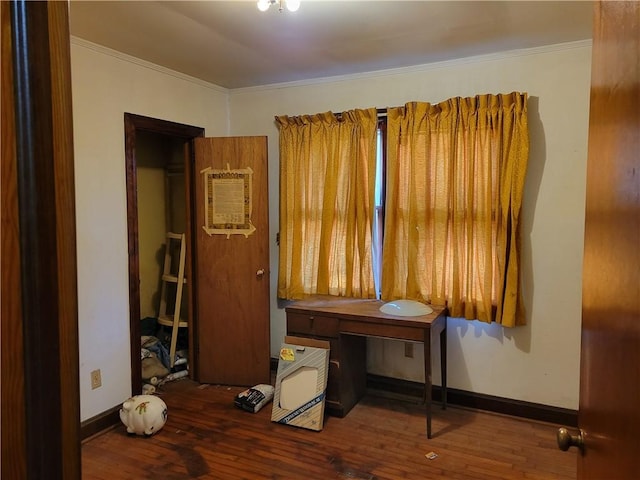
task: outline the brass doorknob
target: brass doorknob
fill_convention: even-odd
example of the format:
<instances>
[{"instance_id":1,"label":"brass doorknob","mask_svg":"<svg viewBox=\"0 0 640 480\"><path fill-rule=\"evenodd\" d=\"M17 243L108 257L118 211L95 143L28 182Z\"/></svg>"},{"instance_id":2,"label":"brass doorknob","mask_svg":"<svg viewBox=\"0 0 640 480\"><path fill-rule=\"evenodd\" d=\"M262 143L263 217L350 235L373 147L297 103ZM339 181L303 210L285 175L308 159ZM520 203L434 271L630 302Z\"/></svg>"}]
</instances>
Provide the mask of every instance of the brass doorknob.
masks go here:
<instances>
[{"instance_id":1,"label":"brass doorknob","mask_svg":"<svg viewBox=\"0 0 640 480\"><path fill-rule=\"evenodd\" d=\"M263 276L265 272L264 269L260 269L256 271L256 275L257 277L261 277Z\"/></svg>"},{"instance_id":2,"label":"brass doorknob","mask_svg":"<svg viewBox=\"0 0 640 480\"><path fill-rule=\"evenodd\" d=\"M558 429L557 435L557 439L558 447L563 451L567 451L570 447L575 446L582 450L583 450L584 446L584 434L581 429L577 435L572 435L566 428L562 427Z\"/></svg>"}]
</instances>

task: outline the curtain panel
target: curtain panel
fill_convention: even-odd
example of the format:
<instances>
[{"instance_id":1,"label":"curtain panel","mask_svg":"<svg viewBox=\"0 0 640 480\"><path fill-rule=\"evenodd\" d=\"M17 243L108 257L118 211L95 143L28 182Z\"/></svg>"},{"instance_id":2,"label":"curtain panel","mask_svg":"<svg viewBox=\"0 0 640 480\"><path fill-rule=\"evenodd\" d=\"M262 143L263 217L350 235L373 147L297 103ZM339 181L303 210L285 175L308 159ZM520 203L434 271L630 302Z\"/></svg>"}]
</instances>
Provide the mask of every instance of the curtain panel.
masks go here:
<instances>
[{"instance_id":1,"label":"curtain panel","mask_svg":"<svg viewBox=\"0 0 640 480\"><path fill-rule=\"evenodd\" d=\"M382 269L382 299L410 298L448 306L451 316L497 323L510 327L525 323L521 299L520 248L520 215L529 147L527 116L527 94L514 92L510 94L455 98L436 104L414 102L388 110L385 218Z\"/></svg>"},{"instance_id":2,"label":"curtain panel","mask_svg":"<svg viewBox=\"0 0 640 480\"><path fill-rule=\"evenodd\" d=\"M353 110L337 115L330 112L296 117L280 116L275 118L279 129L280 167L280 230L278 298L297 299L309 294L325 294L375 299L372 258L372 226L375 184L377 113L375 108L364 110Z\"/></svg>"}]
</instances>

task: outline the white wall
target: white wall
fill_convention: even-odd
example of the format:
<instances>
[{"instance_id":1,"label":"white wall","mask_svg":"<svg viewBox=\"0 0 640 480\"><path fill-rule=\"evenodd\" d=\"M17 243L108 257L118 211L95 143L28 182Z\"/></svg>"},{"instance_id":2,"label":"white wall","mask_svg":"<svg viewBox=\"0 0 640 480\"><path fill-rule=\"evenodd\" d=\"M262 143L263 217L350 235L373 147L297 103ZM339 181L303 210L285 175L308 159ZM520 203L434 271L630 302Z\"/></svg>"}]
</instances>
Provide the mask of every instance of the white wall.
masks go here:
<instances>
[{"instance_id":1,"label":"white wall","mask_svg":"<svg viewBox=\"0 0 640 480\"><path fill-rule=\"evenodd\" d=\"M75 159L80 355L81 417L84 421L119 404L130 395L129 307L124 140L124 112L133 113L206 128L206 135L269 135L269 158L271 262L271 352L275 357L285 332L285 315L274 299L277 281L278 181L278 133L272 118L276 115L290 115L356 108L395 106L414 100L436 102L455 96L526 91L530 96L531 153L523 211L523 264L528 326L509 329L460 320L449 321L449 386L454 388L577 410L579 375L582 253L591 47L587 43L570 44L548 49L470 59L450 63L314 82L229 91L73 38L71 48ZM422 381L422 345L416 346L414 359L405 359L401 342L370 340L368 364L369 372L417 381ZM90 391L90 371L100 368L104 386ZM437 355L433 383L439 383Z\"/></svg>"},{"instance_id":2,"label":"white wall","mask_svg":"<svg viewBox=\"0 0 640 480\"><path fill-rule=\"evenodd\" d=\"M581 42L522 52L514 52L360 76L329 79L312 83L286 84L230 91L231 135L268 135L269 157L271 262L271 350L274 357L285 334L285 312L275 301L277 278L277 249L274 239L278 230L278 132L273 120L276 115L293 115L358 108L396 106L412 101L438 102L451 97L491 93L528 92L531 149L523 210L523 251L524 291L527 326L511 329L458 319L449 320L448 384L452 388L571 409L578 409L581 307L581 286L591 53L590 43ZM414 359L405 359L403 343L394 341L369 340L368 370L373 373L418 381L423 381L422 345L416 345ZM440 381L437 348L434 344L434 384Z\"/></svg>"},{"instance_id":3,"label":"white wall","mask_svg":"<svg viewBox=\"0 0 640 480\"><path fill-rule=\"evenodd\" d=\"M78 282L79 348L81 415L83 421L118 405L131 394L131 374L130 363L127 219L124 143L124 112L132 113L205 128L206 135L228 135L228 95L225 89L169 71L118 53L72 38L71 53L75 164ZM102 388L90 390L90 371L100 369L102 373Z\"/></svg>"}]
</instances>

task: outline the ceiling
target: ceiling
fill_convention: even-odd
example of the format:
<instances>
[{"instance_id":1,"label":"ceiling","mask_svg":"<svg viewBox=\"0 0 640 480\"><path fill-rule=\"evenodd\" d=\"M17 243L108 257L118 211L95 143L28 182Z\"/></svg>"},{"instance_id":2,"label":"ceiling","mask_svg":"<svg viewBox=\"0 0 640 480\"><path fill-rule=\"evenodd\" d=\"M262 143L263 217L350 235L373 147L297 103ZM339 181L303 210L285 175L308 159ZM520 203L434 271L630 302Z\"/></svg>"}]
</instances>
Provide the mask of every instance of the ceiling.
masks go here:
<instances>
[{"instance_id":1,"label":"ceiling","mask_svg":"<svg viewBox=\"0 0 640 480\"><path fill-rule=\"evenodd\" d=\"M96 1L70 0L70 29L73 36L98 44L229 89L298 81L405 67L466 57L588 39L592 37L592 1L378 1L302 0L298 12L280 11L274 6L264 13L257 9L255 0L216 1Z\"/></svg>"}]
</instances>

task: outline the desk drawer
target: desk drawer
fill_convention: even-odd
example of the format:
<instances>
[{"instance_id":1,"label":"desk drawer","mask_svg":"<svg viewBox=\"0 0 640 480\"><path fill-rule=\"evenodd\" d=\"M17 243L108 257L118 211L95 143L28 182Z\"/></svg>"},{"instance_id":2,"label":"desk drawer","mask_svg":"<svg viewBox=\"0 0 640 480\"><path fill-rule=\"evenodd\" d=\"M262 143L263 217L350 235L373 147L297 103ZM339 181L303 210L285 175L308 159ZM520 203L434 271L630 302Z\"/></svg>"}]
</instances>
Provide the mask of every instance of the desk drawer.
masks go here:
<instances>
[{"instance_id":1,"label":"desk drawer","mask_svg":"<svg viewBox=\"0 0 640 480\"><path fill-rule=\"evenodd\" d=\"M295 313L287 313L287 330L288 334L299 334L335 338L339 336L338 322L337 318Z\"/></svg>"}]
</instances>

